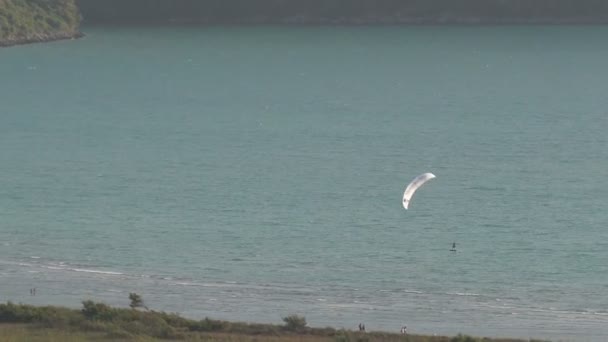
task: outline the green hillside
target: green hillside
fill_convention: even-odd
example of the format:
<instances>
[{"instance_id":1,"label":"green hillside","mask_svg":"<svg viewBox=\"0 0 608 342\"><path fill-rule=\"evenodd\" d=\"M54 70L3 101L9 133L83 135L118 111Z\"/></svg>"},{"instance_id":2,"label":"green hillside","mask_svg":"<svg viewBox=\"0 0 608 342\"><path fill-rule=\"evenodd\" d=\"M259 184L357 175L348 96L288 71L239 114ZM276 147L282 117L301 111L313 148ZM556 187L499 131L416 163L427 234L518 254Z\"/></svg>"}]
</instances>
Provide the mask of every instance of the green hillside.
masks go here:
<instances>
[{"instance_id":1,"label":"green hillside","mask_svg":"<svg viewBox=\"0 0 608 342\"><path fill-rule=\"evenodd\" d=\"M75 0L0 0L0 45L10 45L31 42L71 38L79 36L80 15Z\"/></svg>"}]
</instances>

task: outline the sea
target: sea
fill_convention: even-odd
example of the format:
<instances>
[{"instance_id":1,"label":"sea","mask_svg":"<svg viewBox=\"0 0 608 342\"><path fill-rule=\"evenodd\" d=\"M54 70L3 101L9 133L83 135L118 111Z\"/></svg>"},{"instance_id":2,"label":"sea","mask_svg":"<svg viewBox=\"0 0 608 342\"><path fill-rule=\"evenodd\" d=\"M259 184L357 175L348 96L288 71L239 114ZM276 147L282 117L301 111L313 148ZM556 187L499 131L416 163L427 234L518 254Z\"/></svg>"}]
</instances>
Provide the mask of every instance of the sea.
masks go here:
<instances>
[{"instance_id":1,"label":"sea","mask_svg":"<svg viewBox=\"0 0 608 342\"><path fill-rule=\"evenodd\" d=\"M558 341L608 341L608 26L385 26L121 27L85 26L83 39L0 49L0 301L79 308L85 299L128 308L130 292L140 293L149 309L177 313L185 317L282 324L283 316L303 315L310 326L355 329L360 322L370 331L398 332L404 324L412 334L537 338ZM413 178L428 171L437 176L417 190L407 211L401 206L404 189Z\"/></svg>"}]
</instances>

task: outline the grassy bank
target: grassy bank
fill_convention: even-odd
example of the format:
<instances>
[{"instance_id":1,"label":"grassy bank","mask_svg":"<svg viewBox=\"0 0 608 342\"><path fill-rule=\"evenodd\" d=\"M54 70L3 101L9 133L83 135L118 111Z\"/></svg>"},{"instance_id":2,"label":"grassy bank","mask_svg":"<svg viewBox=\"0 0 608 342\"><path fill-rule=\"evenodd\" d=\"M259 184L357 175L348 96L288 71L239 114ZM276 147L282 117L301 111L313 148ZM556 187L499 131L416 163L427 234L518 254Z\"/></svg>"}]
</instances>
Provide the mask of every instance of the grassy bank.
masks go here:
<instances>
[{"instance_id":1,"label":"grassy bank","mask_svg":"<svg viewBox=\"0 0 608 342\"><path fill-rule=\"evenodd\" d=\"M80 15L76 4L76 0L0 0L0 46L5 46L32 42L74 38L81 35L79 31L80 19Z\"/></svg>"},{"instance_id":2,"label":"grassy bank","mask_svg":"<svg viewBox=\"0 0 608 342\"><path fill-rule=\"evenodd\" d=\"M174 314L144 309L141 298L137 296L131 298L131 309L110 307L104 304L91 301L83 301L83 308L79 310L53 306L38 307L29 305L8 303L0 305L0 340L5 341L161 341L167 340L252 342L257 341L316 342L346 342L350 341L371 342L396 342L400 341L417 342L512 342L524 340L505 339L475 338L461 335L453 337L439 336L405 335L380 332L359 332L330 328L313 328L308 326L304 317L294 315L283 318L283 324L257 324L216 320L206 318L202 320L187 319Z\"/></svg>"}]
</instances>

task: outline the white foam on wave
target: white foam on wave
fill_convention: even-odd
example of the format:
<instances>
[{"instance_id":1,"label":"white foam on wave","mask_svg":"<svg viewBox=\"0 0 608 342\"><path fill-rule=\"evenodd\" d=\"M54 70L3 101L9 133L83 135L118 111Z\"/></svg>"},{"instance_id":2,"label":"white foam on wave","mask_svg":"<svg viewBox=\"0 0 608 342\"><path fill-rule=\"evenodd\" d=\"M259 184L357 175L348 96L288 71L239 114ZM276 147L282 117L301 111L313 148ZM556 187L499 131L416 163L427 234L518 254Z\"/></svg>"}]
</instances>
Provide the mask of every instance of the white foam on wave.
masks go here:
<instances>
[{"instance_id":1,"label":"white foam on wave","mask_svg":"<svg viewBox=\"0 0 608 342\"><path fill-rule=\"evenodd\" d=\"M169 283L170 286L185 286L217 288L235 288L254 291L252 290L267 292L271 291L275 293L302 294L306 295L316 293L314 289L299 287L293 287L265 284L251 284L239 283L235 281L217 282L207 282L185 281L174 281Z\"/></svg>"},{"instance_id":2,"label":"white foam on wave","mask_svg":"<svg viewBox=\"0 0 608 342\"><path fill-rule=\"evenodd\" d=\"M409 290L405 289L401 292L407 293L418 294L422 294L425 292L414 290Z\"/></svg>"},{"instance_id":3,"label":"white foam on wave","mask_svg":"<svg viewBox=\"0 0 608 342\"><path fill-rule=\"evenodd\" d=\"M582 322L589 324L593 324L597 323L606 324L608 321L608 312L605 312L588 309L582 310L569 310L552 307L545 308L541 307L529 307L518 305L510 305L504 304L500 306L488 304L479 304L480 307L488 308L501 311L516 316L520 316L547 317L551 319L558 319L565 322L577 322L578 325Z\"/></svg>"},{"instance_id":4,"label":"white foam on wave","mask_svg":"<svg viewBox=\"0 0 608 342\"><path fill-rule=\"evenodd\" d=\"M85 268L75 267L71 267L65 262L53 262L43 263L36 261L41 258L37 256L31 256L28 258L36 260L31 263L29 262L0 260L0 264L13 265L22 267L27 268L39 268L56 271L64 271L79 272L97 274L110 275L114 276L125 275L124 273L116 271L101 270ZM27 270L28 273L39 273L39 271L33 270Z\"/></svg>"},{"instance_id":5,"label":"white foam on wave","mask_svg":"<svg viewBox=\"0 0 608 342\"><path fill-rule=\"evenodd\" d=\"M62 271L66 271L77 272L97 274L110 275L118 276L119 275L124 275L124 273L115 271L97 270L93 269L89 269L69 267L64 264L66 263L60 263L53 265L36 265L36 266L47 269L51 270ZM27 266L33 266L32 264Z\"/></svg>"},{"instance_id":6,"label":"white foam on wave","mask_svg":"<svg viewBox=\"0 0 608 342\"><path fill-rule=\"evenodd\" d=\"M233 283L209 283L189 282L172 282L174 283L170 283L170 285L176 286L188 286L209 287L217 287L219 288L234 287L237 285Z\"/></svg>"},{"instance_id":7,"label":"white foam on wave","mask_svg":"<svg viewBox=\"0 0 608 342\"><path fill-rule=\"evenodd\" d=\"M478 297L482 296L481 294L465 292L449 292L445 293L448 295L459 296L476 297Z\"/></svg>"},{"instance_id":8,"label":"white foam on wave","mask_svg":"<svg viewBox=\"0 0 608 342\"><path fill-rule=\"evenodd\" d=\"M374 310L374 307L368 304L364 303L330 303L332 304L328 304L324 305L328 308L333 309L359 309Z\"/></svg>"},{"instance_id":9,"label":"white foam on wave","mask_svg":"<svg viewBox=\"0 0 608 342\"><path fill-rule=\"evenodd\" d=\"M379 290L379 292L394 293L401 293L420 294L424 294L424 292L416 290L400 288L398 289L383 289Z\"/></svg>"},{"instance_id":10,"label":"white foam on wave","mask_svg":"<svg viewBox=\"0 0 608 342\"><path fill-rule=\"evenodd\" d=\"M70 268L69 269L70 271L79 272L92 273L110 275L124 275L124 273L112 271L91 270L90 269Z\"/></svg>"},{"instance_id":11,"label":"white foam on wave","mask_svg":"<svg viewBox=\"0 0 608 342\"><path fill-rule=\"evenodd\" d=\"M47 269L56 270L64 270L65 268L66 267L54 266L40 266Z\"/></svg>"}]
</instances>

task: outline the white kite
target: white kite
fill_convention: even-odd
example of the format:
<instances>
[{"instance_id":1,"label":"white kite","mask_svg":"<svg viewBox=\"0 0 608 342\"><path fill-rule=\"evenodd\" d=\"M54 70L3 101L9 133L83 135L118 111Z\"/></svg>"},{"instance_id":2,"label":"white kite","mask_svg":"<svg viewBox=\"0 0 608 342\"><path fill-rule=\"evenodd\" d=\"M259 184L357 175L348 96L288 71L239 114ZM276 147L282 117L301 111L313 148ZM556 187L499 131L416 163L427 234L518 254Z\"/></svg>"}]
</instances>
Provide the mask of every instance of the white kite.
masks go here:
<instances>
[{"instance_id":1,"label":"white kite","mask_svg":"<svg viewBox=\"0 0 608 342\"><path fill-rule=\"evenodd\" d=\"M409 204L412 197L418 188L420 187L428 181L437 177L431 173L424 173L414 178L406 188L404 192L403 199L403 205L404 209L408 209Z\"/></svg>"}]
</instances>

